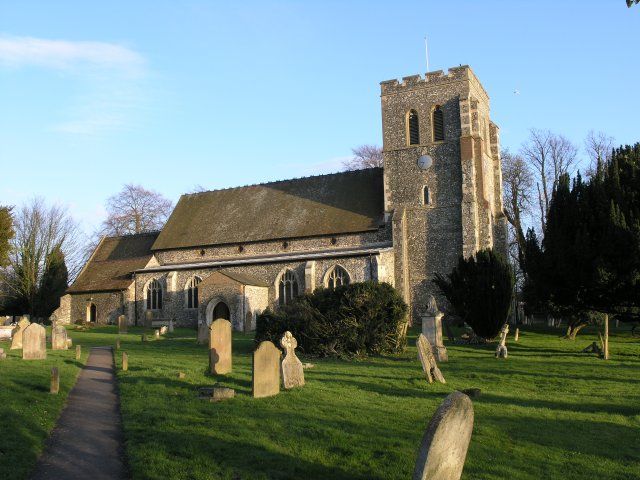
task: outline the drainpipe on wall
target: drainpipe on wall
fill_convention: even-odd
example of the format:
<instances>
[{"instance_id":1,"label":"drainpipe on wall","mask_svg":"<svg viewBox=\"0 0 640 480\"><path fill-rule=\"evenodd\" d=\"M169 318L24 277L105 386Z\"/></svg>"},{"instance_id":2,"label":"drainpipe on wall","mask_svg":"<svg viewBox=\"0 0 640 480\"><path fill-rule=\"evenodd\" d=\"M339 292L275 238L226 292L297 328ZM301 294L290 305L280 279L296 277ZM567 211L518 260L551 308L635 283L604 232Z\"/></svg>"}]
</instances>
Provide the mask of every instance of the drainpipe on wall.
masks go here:
<instances>
[{"instance_id":1,"label":"drainpipe on wall","mask_svg":"<svg viewBox=\"0 0 640 480\"><path fill-rule=\"evenodd\" d=\"M135 272L133 273L134 281L134 325L138 327L138 316L137 295L137 276Z\"/></svg>"}]
</instances>

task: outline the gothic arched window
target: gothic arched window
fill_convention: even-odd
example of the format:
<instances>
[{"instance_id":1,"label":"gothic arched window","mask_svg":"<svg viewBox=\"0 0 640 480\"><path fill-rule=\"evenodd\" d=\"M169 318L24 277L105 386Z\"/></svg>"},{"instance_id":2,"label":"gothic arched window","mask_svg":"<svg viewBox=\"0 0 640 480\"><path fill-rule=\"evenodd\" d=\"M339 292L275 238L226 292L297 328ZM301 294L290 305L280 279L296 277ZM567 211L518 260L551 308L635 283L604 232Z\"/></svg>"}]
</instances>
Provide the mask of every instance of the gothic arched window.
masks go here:
<instances>
[{"instance_id":1,"label":"gothic arched window","mask_svg":"<svg viewBox=\"0 0 640 480\"><path fill-rule=\"evenodd\" d=\"M440 106L436 106L433 112L433 141L444 141L444 125L443 112Z\"/></svg>"},{"instance_id":2,"label":"gothic arched window","mask_svg":"<svg viewBox=\"0 0 640 480\"><path fill-rule=\"evenodd\" d=\"M162 286L158 280L154 279L148 285L146 289L146 306L147 310L158 310L162 309L163 295Z\"/></svg>"},{"instance_id":3,"label":"gothic arched window","mask_svg":"<svg viewBox=\"0 0 640 480\"><path fill-rule=\"evenodd\" d=\"M337 265L330 270L326 280L326 286L332 289L339 286L348 285L350 282L350 278L348 272L342 267Z\"/></svg>"},{"instance_id":4,"label":"gothic arched window","mask_svg":"<svg viewBox=\"0 0 640 480\"><path fill-rule=\"evenodd\" d=\"M408 145L416 145L420 144L419 125L418 113L414 110L410 110L407 115L407 120L406 118L407 126L407 140Z\"/></svg>"},{"instance_id":5,"label":"gothic arched window","mask_svg":"<svg viewBox=\"0 0 640 480\"><path fill-rule=\"evenodd\" d=\"M199 304L198 285L201 281L200 277L194 276L188 281L186 291L187 308L191 309L194 308L198 308Z\"/></svg>"},{"instance_id":6,"label":"gothic arched window","mask_svg":"<svg viewBox=\"0 0 640 480\"><path fill-rule=\"evenodd\" d=\"M298 296L299 289L296 274L291 270L286 270L280 277L278 288L279 297L278 298L280 305L284 305L290 303L294 298Z\"/></svg>"}]
</instances>

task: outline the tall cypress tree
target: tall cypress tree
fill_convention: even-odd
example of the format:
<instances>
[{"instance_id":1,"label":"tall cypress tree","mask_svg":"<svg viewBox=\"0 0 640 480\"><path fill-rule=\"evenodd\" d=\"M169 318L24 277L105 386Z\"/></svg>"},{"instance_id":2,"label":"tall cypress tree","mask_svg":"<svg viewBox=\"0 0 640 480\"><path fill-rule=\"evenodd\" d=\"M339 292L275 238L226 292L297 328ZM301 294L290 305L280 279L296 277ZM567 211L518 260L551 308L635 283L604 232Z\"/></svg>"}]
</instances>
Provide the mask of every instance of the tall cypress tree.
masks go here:
<instances>
[{"instance_id":1,"label":"tall cypress tree","mask_svg":"<svg viewBox=\"0 0 640 480\"><path fill-rule=\"evenodd\" d=\"M59 305L60 298L64 293L67 287L68 279L68 273L63 253L59 247L55 247L48 256L46 260L45 270L42 277L35 300L34 312L37 317L48 318Z\"/></svg>"}]
</instances>

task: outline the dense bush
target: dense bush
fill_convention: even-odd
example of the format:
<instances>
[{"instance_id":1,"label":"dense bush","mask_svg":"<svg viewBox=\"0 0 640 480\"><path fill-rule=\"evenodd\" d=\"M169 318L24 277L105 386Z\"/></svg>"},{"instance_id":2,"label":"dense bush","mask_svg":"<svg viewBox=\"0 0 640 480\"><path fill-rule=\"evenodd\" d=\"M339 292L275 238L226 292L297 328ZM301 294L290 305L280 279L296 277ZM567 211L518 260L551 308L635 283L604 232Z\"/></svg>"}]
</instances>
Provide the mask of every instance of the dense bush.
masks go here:
<instances>
[{"instance_id":1,"label":"dense bush","mask_svg":"<svg viewBox=\"0 0 640 480\"><path fill-rule=\"evenodd\" d=\"M512 270L504 258L490 249L478 251L475 256L465 259L461 257L458 264L447 278L437 274L434 282L440 289L451 305L455 314L462 318L472 329L477 336L488 339L495 337L506 322L510 309L513 292L514 278Z\"/></svg>"},{"instance_id":2,"label":"dense bush","mask_svg":"<svg viewBox=\"0 0 640 480\"><path fill-rule=\"evenodd\" d=\"M386 283L365 282L338 287L334 289L319 289L309 294L302 295L289 305L282 306L274 311L268 310L258 316L255 339L256 343L267 339L278 345L281 337L285 331L290 330L298 342L298 347L303 353L323 356L332 355L342 356L393 353L403 350L406 344L405 336L407 317L407 307L397 291L390 285Z\"/></svg>"}]
</instances>

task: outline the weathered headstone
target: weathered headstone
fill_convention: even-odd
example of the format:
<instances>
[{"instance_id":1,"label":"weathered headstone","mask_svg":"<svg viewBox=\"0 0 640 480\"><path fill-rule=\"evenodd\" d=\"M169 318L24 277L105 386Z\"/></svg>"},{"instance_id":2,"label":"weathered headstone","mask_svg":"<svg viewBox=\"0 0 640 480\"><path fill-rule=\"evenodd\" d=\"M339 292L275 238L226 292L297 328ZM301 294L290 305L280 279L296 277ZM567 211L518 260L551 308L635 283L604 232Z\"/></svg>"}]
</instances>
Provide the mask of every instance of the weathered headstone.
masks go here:
<instances>
[{"instance_id":1,"label":"weathered headstone","mask_svg":"<svg viewBox=\"0 0 640 480\"><path fill-rule=\"evenodd\" d=\"M51 339L52 350L68 350L68 335L66 330L64 326L60 325L57 325L52 328Z\"/></svg>"},{"instance_id":2,"label":"weathered headstone","mask_svg":"<svg viewBox=\"0 0 640 480\"><path fill-rule=\"evenodd\" d=\"M16 349L21 349L23 344L23 335L24 331L30 324L29 320L23 316L18 322L12 333L12 343L10 348L11 350Z\"/></svg>"},{"instance_id":3,"label":"weathered headstone","mask_svg":"<svg viewBox=\"0 0 640 480\"><path fill-rule=\"evenodd\" d=\"M0 360L2 360L6 359L6 353L5 353L3 348L0 348Z\"/></svg>"},{"instance_id":4,"label":"weathered headstone","mask_svg":"<svg viewBox=\"0 0 640 480\"><path fill-rule=\"evenodd\" d=\"M180 379L184 379L186 378L186 374L183 372L178 372L177 377Z\"/></svg>"},{"instance_id":5,"label":"weathered headstone","mask_svg":"<svg viewBox=\"0 0 640 480\"><path fill-rule=\"evenodd\" d=\"M517 342L518 342L519 338L519 328L516 328L514 337L514 341Z\"/></svg>"},{"instance_id":6,"label":"weathered headstone","mask_svg":"<svg viewBox=\"0 0 640 480\"><path fill-rule=\"evenodd\" d=\"M51 376L50 393L53 394L58 394L59 392L59 371L57 367L53 367L51 370Z\"/></svg>"},{"instance_id":7,"label":"weathered headstone","mask_svg":"<svg viewBox=\"0 0 640 480\"><path fill-rule=\"evenodd\" d=\"M271 396L278 394L280 389L280 360L281 352L271 341L262 341L253 354L252 377L252 397L259 398Z\"/></svg>"},{"instance_id":8,"label":"weathered headstone","mask_svg":"<svg viewBox=\"0 0 640 480\"><path fill-rule=\"evenodd\" d=\"M435 297L430 296L426 314L422 316L422 332L426 337L432 347L432 350L438 362L448 361L447 351L442 338L442 323L443 313L439 311Z\"/></svg>"},{"instance_id":9,"label":"weathered headstone","mask_svg":"<svg viewBox=\"0 0 640 480\"><path fill-rule=\"evenodd\" d=\"M209 327L206 322L205 322L198 324L197 337L197 343L200 344L208 344L209 340Z\"/></svg>"},{"instance_id":10,"label":"weathered headstone","mask_svg":"<svg viewBox=\"0 0 640 480\"><path fill-rule=\"evenodd\" d=\"M423 436L414 471L413 480L459 480L462 473L473 428L474 418L473 404L468 396L460 392L453 392L441 404L431 419Z\"/></svg>"},{"instance_id":11,"label":"weathered headstone","mask_svg":"<svg viewBox=\"0 0 640 480\"><path fill-rule=\"evenodd\" d=\"M419 358L421 362L423 370L429 383L431 383L435 380L441 383L447 383L438 367L429 342L424 334L420 334L416 343Z\"/></svg>"},{"instance_id":12,"label":"weathered headstone","mask_svg":"<svg viewBox=\"0 0 640 480\"><path fill-rule=\"evenodd\" d=\"M153 312L149 311L146 311L145 314L145 326L146 328L150 328L152 327L153 317Z\"/></svg>"},{"instance_id":13,"label":"weathered headstone","mask_svg":"<svg viewBox=\"0 0 640 480\"><path fill-rule=\"evenodd\" d=\"M0 340L11 340L14 328L15 327L9 326L0 326Z\"/></svg>"},{"instance_id":14,"label":"weathered headstone","mask_svg":"<svg viewBox=\"0 0 640 480\"><path fill-rule=\"evenodd\" d=\"M169 321L168 328L168 332L171 333L175 332L174 331L174 320L172 319L170 320Z\"/></svg>"},{"instance_id":15,"label":"weathered headstone","mask_svg":"<svg viewBox=\"0 0 640 480\"><path fill-rule=\"evenodd\" d=\"M72 339L68 337L67 340L67 348L71 348L73 345L73 341Z\"/></svg>"},{"instance_id":16,"label":"weathered headstone","mask_svg":"<svg viewBox=\"0 0 640 480\"><path fill-rule=\"evenodd\" d=\"M122 369L123 371L127 371L128 369L128 356L126 352L122 352Z\"/></svg>"},{"instance_id":17,"label":"weathered headstone","mask_svg":"<svg viewBox=\"0 0 640 480\"><path fill-rule=\"evenodd\" d=\"M232 327L230 321L221 318L213 321L209 329L210 370L211 374L226 374L232 371Z\"/></svg>"},{"instance_id":18,"label":"weathered headstone","mask_svg":"<svg viewBox=\"0 0 640 480\"><path fill-rule=\"evenodd\" d=\"M23 332L22 346L23 360L46 359L47 354L46 349L46 331L44 327L36 323L32 323Z\"/></svg>"},{"instance_id":19,"label":"weathered headstone","mask_svg":"<svg viewBox=\"0 0 640 480\"><path fill-rule=\"evenodd\" d=\"M80 360L81 356L81 345L76 345L75 355L75 359L78 360Z\"/></svg>"},{"instance_id":20,"label":"weathered headstone","mask_svg":"<svg viewBox=\"0 0 640 480\"><path fill-rule=\"evenodd\" d=\"M156 329L155 331L154 329L154 337L155 339L159 339L160 337L160 331Z\"/></svg>"},{"instance_id":21,"label":"weathered headstone","mask_svg":"<svg viewBox=\"0 0 640 480\"><path fill-rule=\"evenodd\" d=\"M508 358L508 353L506 345L506 341L509 330L509 326L508 323L505 323L502 328L500 334L500 340L498 345L496 349L495 356L497 358L504 358L504 359Z\"/></svg>"},{"instance_id":22,"label":"weathered headstone","mask_svg":"<svg viewBox=\"0 0 640 480\"><path fill-rule=\"evenodd\" d=\"M301 387L305 385L304 371L302 363L296 355L294 350L297 346L297 341L289 331L286 331L280 341L280 344L285 351L285 355L281 365L281 370L284 387L285 389L289 389L297 387Z\"/></svg>"},{"instance_id":23,"label":"weathered headstone","mask_svg":"<svg viewBox=\"0 0 640 480\"><path fill-rule=\"evenodd\" d=\"M127 321L125 315L120 315L118 318L118 333L121 334L126 334L128 331L128 326Z\"/></svg>"}]
</instances>

